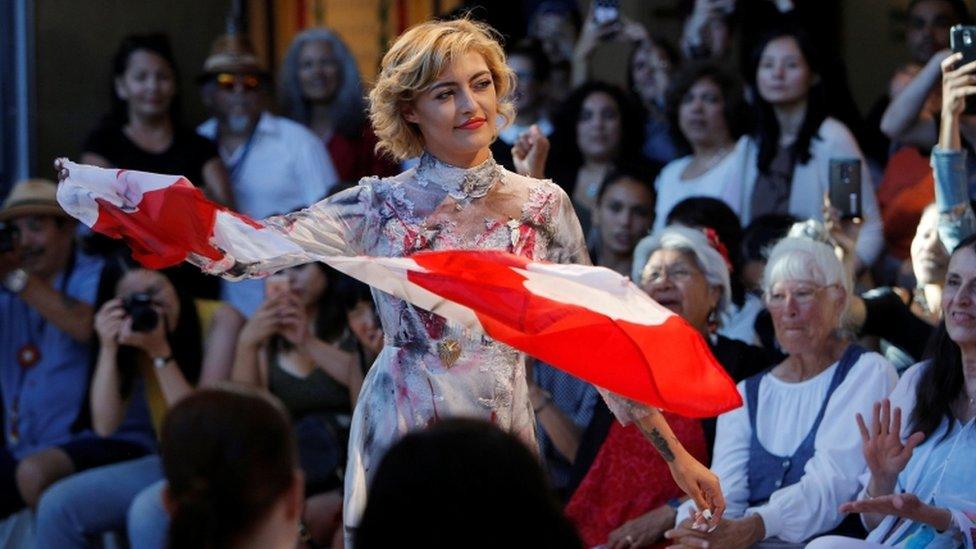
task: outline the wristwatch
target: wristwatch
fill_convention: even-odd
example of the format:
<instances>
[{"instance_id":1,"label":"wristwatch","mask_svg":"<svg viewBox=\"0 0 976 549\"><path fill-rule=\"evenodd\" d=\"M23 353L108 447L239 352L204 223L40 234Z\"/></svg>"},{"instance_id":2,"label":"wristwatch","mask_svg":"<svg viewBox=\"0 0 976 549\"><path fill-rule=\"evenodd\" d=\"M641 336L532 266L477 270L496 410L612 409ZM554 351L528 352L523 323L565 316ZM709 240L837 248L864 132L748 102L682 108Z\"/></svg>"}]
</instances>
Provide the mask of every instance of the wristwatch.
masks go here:
<instances>
[{"instance_id":1,"label":"wristwatch","mask_svg":"<svg viewBox=\"0 0 976 549\"><path fill-rule=\"evenodd\" d=\"M3 281L3 286L9 291L15 294L19 294L27 285L29 275L24 269L18 268L8 273Z\"/></svg>"},{"instance_id":2,"label":"wristwatch","mask_svg":"<svg viewBox=\"0 0 976 549\"><path fill-rule=\"evenodd\" d=\"M164 357L153 357L153 365L155 369L161 369L165 367L168 362L173 361L172 355Z\"/></svg>"}]
</instances>

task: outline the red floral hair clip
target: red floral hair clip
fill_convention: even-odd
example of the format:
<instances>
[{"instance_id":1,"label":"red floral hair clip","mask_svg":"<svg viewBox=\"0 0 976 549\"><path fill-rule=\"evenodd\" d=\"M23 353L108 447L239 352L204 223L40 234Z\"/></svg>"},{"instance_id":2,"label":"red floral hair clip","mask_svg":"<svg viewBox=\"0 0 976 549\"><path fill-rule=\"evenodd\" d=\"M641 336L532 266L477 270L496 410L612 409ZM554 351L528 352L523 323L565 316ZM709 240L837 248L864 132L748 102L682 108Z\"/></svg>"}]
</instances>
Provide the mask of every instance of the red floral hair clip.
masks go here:
<instances>
[{"instance_id":1,"label":"red floral hair clip","mask_svg":"<svg viewBox=\"0 0 976 549\"><path fill-rule=\"evenodd\" d=\"M719 253L723 259L730 273L734 271L730 258L727 247L722 243L716 231L709 227L704 227L703 231L706 236L711 247Z\"/></svg>"}]
</instances>

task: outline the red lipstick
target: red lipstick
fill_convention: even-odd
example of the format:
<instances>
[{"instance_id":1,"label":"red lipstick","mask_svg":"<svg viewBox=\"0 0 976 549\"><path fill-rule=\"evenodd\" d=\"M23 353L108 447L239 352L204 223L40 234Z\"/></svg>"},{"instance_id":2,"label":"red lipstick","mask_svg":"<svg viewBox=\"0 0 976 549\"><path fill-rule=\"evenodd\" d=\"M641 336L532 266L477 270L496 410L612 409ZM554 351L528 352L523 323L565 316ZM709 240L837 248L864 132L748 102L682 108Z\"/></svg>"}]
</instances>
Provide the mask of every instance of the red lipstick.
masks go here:
<instances>
[{"instance_id":1,"label":"red lipstick","mask_svg":"<svg viewBox=\"0 0 976 549\"><path fill-rule=\"evenodd\" d=\"M456 129L470 130L474 130L479 128L486 123L486 118L471 118L461 125L457 126Z\"/></svg>"}]
</instances>

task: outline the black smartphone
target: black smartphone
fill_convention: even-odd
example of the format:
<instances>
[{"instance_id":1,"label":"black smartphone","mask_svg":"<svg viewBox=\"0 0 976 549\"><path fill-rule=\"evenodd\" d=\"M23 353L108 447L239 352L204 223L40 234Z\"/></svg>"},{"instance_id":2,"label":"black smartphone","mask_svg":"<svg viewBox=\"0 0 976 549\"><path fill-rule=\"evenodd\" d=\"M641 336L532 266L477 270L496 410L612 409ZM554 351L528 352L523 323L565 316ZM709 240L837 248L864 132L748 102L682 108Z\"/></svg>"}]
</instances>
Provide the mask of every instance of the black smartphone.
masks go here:
<instances>
[{"instance_id":1,"label":"black smartphone","mask_svg":"<svg viewBox=\"0 0 976 549\"><path fill-rule=\"evenodd\" d=\"M970 25L956 25L950 28L950 42L951 50L955 53L962 53L962 59L956 66L958 67L976 60L976 26ZM965 114L976 114L976 96L967 96L966 101Z\"/></svg>"},{"instance_id":2,"label":"black smartphone","mask_svg":"<svg viewBox=\"0 0 976 549\"><path fill-rule=\"evenodd\" d=\"M596 23L601 26L608 25L619 20L619 0L594 0L593 14L593 18Z\"/></svg>"},{"instance_id":3,"label":"black smartphone","mask_svg":"<svg viewBox=\"0 0 976 549\"><path fill-rule=\"evenodd\" d=\"M856 158L832 158L830 161L829 198L832 206L841 212L841 217L844 219L863 218L862 203L861 160Z\"/></svg>"}]
</instances>

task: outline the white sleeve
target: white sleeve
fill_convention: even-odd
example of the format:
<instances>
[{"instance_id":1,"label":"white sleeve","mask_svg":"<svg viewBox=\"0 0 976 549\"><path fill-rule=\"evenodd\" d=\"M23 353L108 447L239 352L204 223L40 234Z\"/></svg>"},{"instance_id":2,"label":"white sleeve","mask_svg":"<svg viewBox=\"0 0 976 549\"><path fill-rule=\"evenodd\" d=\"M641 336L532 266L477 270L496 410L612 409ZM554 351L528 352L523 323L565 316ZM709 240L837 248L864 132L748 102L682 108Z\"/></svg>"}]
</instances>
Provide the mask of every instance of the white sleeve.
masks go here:
<instances>
[{"instance_id":1,"label":"white sleeve","mask_svg":"<svg viewBox=\"0 0 976 549\"><path fill-rule=\"evenodd\" d=\"M744 402L743 406L725 413L718 417L711 470L719 479L726 502L725 516L732 518L740 518L748 507L748 466L751 436L751 429L745 395L744 382L740 382L737 387ZM695 509L694 501L688 500L679 508L676 517L676 524L691 516Z\"/></svg>"},{"instance_id":2,"label":"white sleeve","mask_svg":"<svg viewBox=\"0 0 976 549\"><path fill-rule=\"evenodd\" d=\"M792 543L799 543L815 535L836 527L843 519L837 508L857 495L860 483L859 478L866 468L861 446L861 440L855 419L856 412L867 417L876 401L888 396L897 383L897 375L893 367L877 353L864 353L831 397L816 437L814 454L806 464L803 477L797 483L774 492L766 504L748 510L746 514L759 514L764 522L767 537L775 536Z\"/></svg>"},{"instance_id":3,"label":"white sleeve","mask_svg":"<svg viewBox=\"0 0 976 549\"><path fill-rule=\"evenodd\" d=\"M304 204L313 204L321 201L338 182L337 172L324 144L311 133L303 128L295 128L296 137L289 146L295 148L295 181L302 186Z\"/></svg>"}]
</instances>

